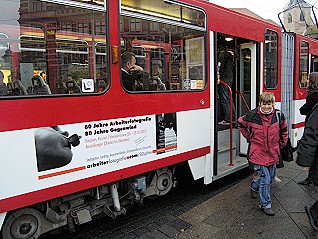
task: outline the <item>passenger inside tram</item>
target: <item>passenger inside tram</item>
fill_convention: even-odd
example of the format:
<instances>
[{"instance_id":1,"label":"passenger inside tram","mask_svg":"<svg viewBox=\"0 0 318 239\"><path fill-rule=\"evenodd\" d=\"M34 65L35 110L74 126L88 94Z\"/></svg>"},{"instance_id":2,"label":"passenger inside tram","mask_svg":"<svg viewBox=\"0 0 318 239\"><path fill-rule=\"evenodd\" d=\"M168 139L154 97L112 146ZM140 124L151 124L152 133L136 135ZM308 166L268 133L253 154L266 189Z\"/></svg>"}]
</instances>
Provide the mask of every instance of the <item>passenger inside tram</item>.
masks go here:
<instances>
[{"instance_id":1,"label":"passenger inside tram","mask_svg":"<svg viewBox=\"0 0 318 239\"><path fill-rule=\"evenodd\" d=\"M107 76L106 72L107 72L106 68L101 68L98 74L97 73L97 77L95 87L95 92L101 93L102 92L107 88Z\"/></svg>"},{"instance_id":2,"label":"passenger inside tram","mask_svg":"<svg viewBox=\"0 0 318 239\"><path fill-rule=\"evenodd\" d=\"M2 71L0 71L0 95L3 96L8 95L7 86L4 82L4 73L3 75Z\"/></svg>"},{"instance_id":3,"label":"passenger inside tram","mask_svg":"<svg viewBox=\"0 0 318 239\"><path fill-rule=\"evenodd\" d=\"M8 95L15 96L28 95L27 91L20 80L14 80L13 82L9 82L7 85L8 91Z\"/></svg>"},{"instance_id":4,"label":"passenger inside tram","mask_svg":"<svg viewBox=\"0 0 318 239\"><path fill-rule=\"evenodd\" d=\"M157 75L153 77L150 80L150 90L154 91L165 90L166 90L166 86L165 85L160 78L159 75Z\"/></svg>"},{"instance_id":5,"label":"passenger inside tram","mask_svg":"<svg viewBox=\"0 0 318 239\"><path fill-rule=\"evenodd\" d=\"M122 53L121 57L122 67L121 69L122 81L124 88L129 91L132 91L140 89L140 79L142 75L143 69L142 67L136 64L136 58L134 53L127 51L123 53Z\"/></svg>"},{"instance_id":6,"label":"passenger inside tram","mask_svg":"<svg viewBox=\"0 0 318 239\"><path fill-rule=\"evenodd\" d=\"M81 93L81 89L80 88L76 82L73 78L72 76L68 76L67 79L66 86L67 94L70 94Z\"/></svg>"},{"instance_id":7,"label":"passenger inside tram","mask_svg":"<svg viewBox=\"0 0 318 239\"><path fill-rule=\"evenodd\" d=\"M31 78L32 85L27 90L27 91L29 95L33 94L38 95L44 95L51 94L51 91L49 87L45 82L43 78L40 76L35 76Z\"/></svg>"},{"instance_id":8,"label":"passenger inside tram","mask_svg":"<svg viewBox=\"0 0 318 239\"><path fill-rule=\"evenodd\" d=\"M97 90L96 88L96 92L100 92L99 93L104 91L106 88L106 83L105 79L97 79L96 86Z\"/></svg>"},{"instance_id":9,"label":"passenger inside tram","mask_svg":"<svg viewBox=\"0 0 318 239\"><path fill-rule=\"evenodd\" d=\"M234 67L234 56L228 49L221 47L220 47L218 51L218 56L219 76L219 80L223 82L224 83L218 83L218 94L221 108L223 111L224 118L219 123L219 124L224 125L229 125L230 123L230 90L228 87L232 88L234 73L233 75ZM233 103L232 110L232 118L235 119L235 108Z\"/></svg>"}]
</instances>

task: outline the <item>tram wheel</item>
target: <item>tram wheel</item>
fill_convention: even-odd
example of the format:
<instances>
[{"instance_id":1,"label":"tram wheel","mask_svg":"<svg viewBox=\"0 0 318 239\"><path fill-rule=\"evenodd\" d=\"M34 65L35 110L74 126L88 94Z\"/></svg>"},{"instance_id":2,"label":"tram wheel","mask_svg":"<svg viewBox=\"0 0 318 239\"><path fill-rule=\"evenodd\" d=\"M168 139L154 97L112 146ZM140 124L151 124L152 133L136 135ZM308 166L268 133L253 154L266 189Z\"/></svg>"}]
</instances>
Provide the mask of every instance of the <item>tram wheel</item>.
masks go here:
<instances>
[{"instance_id":1,"label":"tram wheel","mask_svg":"<svg viewBox=\"0 0 318 239\"><path fill-rule=\"evenodd\" d=\"M173 176L171 170L170 171L168 167L165 167L161 172L157 172L157 183L156 183L158 191L158 195L162 196L163 195L167 194L169 192L173 185Z\"/></svg>"},{"instance_id":2,"label":"tram wheel","mask_svg":"<svg viewBox=\"0 0 318 239\"><path fill-rule=\"evenodd\" d=\"M37 210L30 208L25 208L14 212L9 215L5 221L3 226L2 233L4 239L37 239L41 234L41 214Z\"/></svg>"}]
</instances>

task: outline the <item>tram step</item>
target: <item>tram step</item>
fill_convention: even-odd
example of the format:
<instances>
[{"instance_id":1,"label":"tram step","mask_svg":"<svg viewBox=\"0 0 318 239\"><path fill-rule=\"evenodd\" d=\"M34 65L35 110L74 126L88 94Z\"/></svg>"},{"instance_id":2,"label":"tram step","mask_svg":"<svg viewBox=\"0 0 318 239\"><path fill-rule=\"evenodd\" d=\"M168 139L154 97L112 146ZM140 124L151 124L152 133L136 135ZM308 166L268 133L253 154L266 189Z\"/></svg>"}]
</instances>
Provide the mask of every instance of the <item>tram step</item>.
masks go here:
<instances>
[{"instance_id":1,"label":"tram step","mask_svg":"<svg viewBox=\"0 0 318 239\"><path fill-rule=\"evenodd\" d=\"M234 159L236 156L236 148L237 148L235 143L233 141L232 150L230 150L230 145L228 144L223 144L219 146L218 153L218 164L222 164L230 161L230 152L232 152L232 158Z\"/></svg>"},{"instance_id":2,"label":"tram step","mask_svg":"<svg viewBox=\"0 0 318 239\"><path fill-rule=\"evenodd\" d=\"M218 134L218 145L229 144L230 140L230 131L228 128L227 130L219 131ZM233 129L233 141L238 142L239 142L239 139L240 133L238 129Z\"/></svg>"}]
</instances>

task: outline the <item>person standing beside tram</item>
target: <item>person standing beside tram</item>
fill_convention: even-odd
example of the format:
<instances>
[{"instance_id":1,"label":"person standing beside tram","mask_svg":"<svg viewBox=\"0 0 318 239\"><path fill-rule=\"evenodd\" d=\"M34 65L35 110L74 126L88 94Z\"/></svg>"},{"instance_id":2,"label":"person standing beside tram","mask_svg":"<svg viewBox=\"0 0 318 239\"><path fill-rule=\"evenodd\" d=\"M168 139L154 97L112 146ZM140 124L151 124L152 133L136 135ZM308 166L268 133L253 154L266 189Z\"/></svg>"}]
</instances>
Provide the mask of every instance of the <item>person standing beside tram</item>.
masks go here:
<instances>
[{"instance_id":1,"label":"person standing beside tram","mask_svg":"<svg viewBox=\"0 0 318 239\"><path fill-rule=\"evenodd\" d=\"M318 72L311 72L308 78L307 85L307 90L306 103L299 109L301 115L306 115L305 122L305 128L313 108L318 102ZM318 186L318 161L316 156L308 172L308 175L306 179L298 182L301 185L309 185L313 184L314 186Z\"/></svg>"},{"instance_id":2,"label":"person standing beside tram","mask_svg":"<svg viewBox=\"0 0 318 239\"><path fill-rule=\"evenodd\" d=\"M304 181L300 181L299 184L304 185L314 184L316 187L318 184L318 131L318 124L317 120L318 116L318 72L313 72L309 74L308 83L308 89L307 93L306 102L300 109L300 113L306 115L304 132L298 146L296 163L303 168L304 171L309 171L308 176ZM309 219L310 224L312 228L316 231L318 231L318 200L313 204L309 204L305 206L305 210Z\"/></svg>"},{"instance_id":3,"label":"person standing beside tram","mask_svg":"<svg viewBox=\"0 0 318 239\"><path fill-rule=\"evenodd\" d=\"M296 163L304 168L303 170L307 171L314 167L315 167L318 155L318 124L317 120L318 116L318 103L312 109L310 114L308 115L303 135L300 141L297 152L297 158ZM309 218L310 224L315 231L318 231L318 200L314 204L310 204L305 207L306 212Z\"/></svg>"},{"instance_id":4,"label":"person standing beside tram","mask_svg":"<svg viewBox=\"0 0 318 239\"><path fill-rule=\"evenodd\" d=\"M276 215L272 208L272 203L270 195L270 186L276 174L276 164L278 163L280 155L280 149L284 147L288 140L288 135L287 122L285 116L281 113L280 119L277 119L277 114L275 113L274 102L274 95L271 93L265 92L260 95L259 106L238 119L238 124L240 131L250 144L250 148L248 157L254 168L254 173L251 185L251 197L256 198L258 194L260 198L260 209L270 216Z\"/></svg>"}]
</instances>

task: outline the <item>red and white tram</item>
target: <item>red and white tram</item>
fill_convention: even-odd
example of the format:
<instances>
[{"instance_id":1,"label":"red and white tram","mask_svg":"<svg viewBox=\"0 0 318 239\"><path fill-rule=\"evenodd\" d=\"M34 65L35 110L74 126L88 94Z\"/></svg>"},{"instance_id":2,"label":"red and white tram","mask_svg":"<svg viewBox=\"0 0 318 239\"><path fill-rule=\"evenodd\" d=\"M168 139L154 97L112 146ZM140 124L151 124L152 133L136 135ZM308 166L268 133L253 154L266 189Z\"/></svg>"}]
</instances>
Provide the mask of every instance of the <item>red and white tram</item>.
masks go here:
<instances>
[{"instance_id":1,"label":"red and white tram","mask_svg":"<svg viewBox=\"0 0 318 239\"><path fill-rule=\"evenodd\" d=\"M192 0L120 0L33 0L1 1L0 42L0 91L0 163L0 225L3 238L37 238L42 234L60 227L72 227L90 221L96 214L104 213L113 218L126 214L125 206L153 195L165 195L176 184L174 174L180 164L188 164L195 180L203 178L205 184L248 166L246 158L247 143L240 135L236 125L236 118L257 105L259 93L269 91L275 94L277 107L282 109L287 116L290 126L290 137L294 148L302 134L304 118L298 112L306 97L305 82L309 71L317 70L318 44L315 40L292 33L282 33L279 26L217 6L206 1ZM232 89L232 96L236 114L230 127L218 125L222 115L218 102L217 87L217 52L225 49L231 53L234 75ZM135 51L137 61L145 70L134 92L126 90L122 85L120 56L123 51ZM155 86L159 77L164 85L164 89Z\"/></svg>"}]
</instances>

